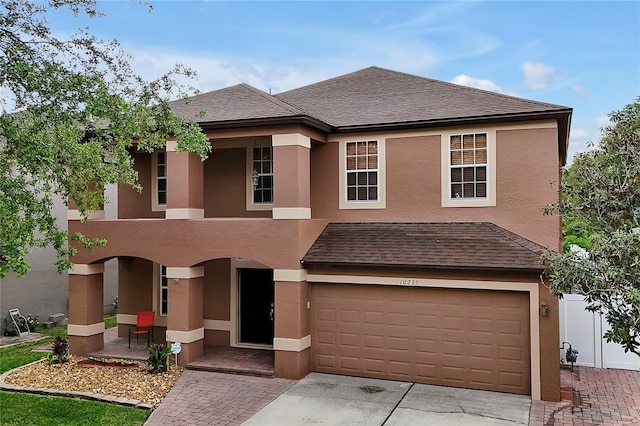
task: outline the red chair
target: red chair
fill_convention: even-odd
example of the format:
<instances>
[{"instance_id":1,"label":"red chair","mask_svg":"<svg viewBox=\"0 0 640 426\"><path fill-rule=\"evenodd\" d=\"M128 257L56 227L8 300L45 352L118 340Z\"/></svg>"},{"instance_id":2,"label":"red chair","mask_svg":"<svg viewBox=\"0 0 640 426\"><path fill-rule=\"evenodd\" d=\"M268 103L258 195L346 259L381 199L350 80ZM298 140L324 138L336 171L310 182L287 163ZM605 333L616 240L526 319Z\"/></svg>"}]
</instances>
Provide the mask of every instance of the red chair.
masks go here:
<instances>
[{"instance_id":1,"label":"red chair","mask_svg":"<svg viewBox=\"0 0 640 426\"><path fill-rule=\"evenodd\" d=\"M137 314L137 321L134 331L132 325L129 329L129 350L131 347L131 336L132 334L136 335L136 345L138 342L138 336L143 334L147 334L147 346L149 346L152 340L154 343L153 332L154 320L155 312L151 311L138 311Z\"/></svg>"}]
</instances>

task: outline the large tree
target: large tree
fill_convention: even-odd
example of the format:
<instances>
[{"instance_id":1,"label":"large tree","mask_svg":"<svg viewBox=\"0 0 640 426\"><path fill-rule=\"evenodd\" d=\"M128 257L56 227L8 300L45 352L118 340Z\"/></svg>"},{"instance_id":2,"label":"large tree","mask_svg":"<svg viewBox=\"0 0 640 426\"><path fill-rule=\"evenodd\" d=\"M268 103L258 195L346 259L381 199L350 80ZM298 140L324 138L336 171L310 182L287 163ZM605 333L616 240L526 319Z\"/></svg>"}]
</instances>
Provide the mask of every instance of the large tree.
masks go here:
<instances>
[{"instance_id":1,"label":"large tree","mask_svg":"<svg viewBox=\"0 0 640 426\"><path fill-rule=\"evenodd\" d=\"M190 89L177 83L176 76L193 76L192 71L178 65L156 80L146 81L132 71L130 57L125 54L117 42L100 40L83 29L63 40L54 36L46 17L54 9L98 19L102 15L96 8L96 0L51 0L47 1L1 0L0 5L0 278L12 271L21 276L30 268L24 257L34 249L51 245L57 252L59 273L71 266L68 259L74 252L68 243L69 238L78 240L88 247L105 241L87 239L80 235L69 236L58 226L52 212L56 200L73 200L85 219L89 211L98 210L104 202L104 186L120 182L138 188L131 155L132 149L150 151L163 146L167 138L177 138L179 149L197 152L204 160L211 146L197 124L172 114L169 98L186 98Z\"/></svg>"},{"instance_id":2,"label":"large tree","mask_svg":"<svg viewBox=\"0 0 640 426\"><path fill-rule=\"evenodd\" d=\"M627 351L640 355L640 97L635 102L609 115L612 124L602 129L602 138L594 149L577 155L561 186L563 197L562 203L548 207L550 212L563 213L566 222L579 224L581 231L590 236L588 250L574 248L560 253L548 252L543 256L553 292L560 296L564 293L578 292L584 294L590 311L601 312L612 327L605 335L606 340L618 343Z\"/></svg>"}]
</instances>

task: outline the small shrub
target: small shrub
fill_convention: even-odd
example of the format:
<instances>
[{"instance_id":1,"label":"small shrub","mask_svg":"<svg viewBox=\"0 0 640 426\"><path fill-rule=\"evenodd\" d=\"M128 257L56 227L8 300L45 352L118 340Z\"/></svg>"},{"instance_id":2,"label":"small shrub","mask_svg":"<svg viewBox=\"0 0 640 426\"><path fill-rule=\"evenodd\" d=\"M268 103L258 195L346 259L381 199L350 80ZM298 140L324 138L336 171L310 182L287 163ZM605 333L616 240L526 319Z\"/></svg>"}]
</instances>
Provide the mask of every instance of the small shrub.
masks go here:
<instances>
[{"instance_id":1,"label":"small shrub","mask_svg":"<svg viewBox=\"0 0 640 426\"><path fill-rule=\"evenodd\" d=\"M39 317L37 316L33 316L30 314L26 317L26 321L30 331L34 331L38 328L39 324Z\"/></svg>"},{"instance_id":2,"label":"small shrub","mask_svg":"<svg viewBox=\"0 0 640 426\"><path fill-rule=\"evenodd\" d=\"M149 355L148 362L150 366L150 373L157 373L166 372L168 369L168 362L171 351L170 347L166 346L163 344L152 344L149 349Z\"/></svg>"},{"instance_id":3,"label":"small shrub","mask_svg":"<svg viewBox=\"0 0 640 426\"><path fill-rule=\"evenodd\" d=\"M52 346L52 355L54 359L54 362L61 364L67 362L69 354L68 347L68 339L57 335L54 339Z\"/></svg>"}]
</instances>

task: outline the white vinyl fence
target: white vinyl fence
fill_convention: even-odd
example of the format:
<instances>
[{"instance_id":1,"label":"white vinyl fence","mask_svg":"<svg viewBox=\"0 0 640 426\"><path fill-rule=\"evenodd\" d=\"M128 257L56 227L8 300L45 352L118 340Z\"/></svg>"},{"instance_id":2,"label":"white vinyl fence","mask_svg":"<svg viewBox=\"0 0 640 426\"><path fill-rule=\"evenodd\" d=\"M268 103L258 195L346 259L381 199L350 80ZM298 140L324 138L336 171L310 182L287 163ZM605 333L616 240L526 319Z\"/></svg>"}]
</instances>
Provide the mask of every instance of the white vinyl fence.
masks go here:
<instances>
[{"instance_id":1,"label":"white vinyl fence","mask_svg":"<svg viewBox=\"0 0 640 426\"><path fill-rule=\"evenodd\" d=\"M565 294L564 299L560 300L560 347L563 342L569 342L573 349L579 350L576 365L603 368L610 368L640 370L640 357L630 352L625 353L622 347L615 343L607 343L603 336L610 327L603 316L597 313L593 313L585 310L587 304L582 295L570 294ZM561 357L565 359L565 351L561 349Z\"/></svg>"}]
</instances>

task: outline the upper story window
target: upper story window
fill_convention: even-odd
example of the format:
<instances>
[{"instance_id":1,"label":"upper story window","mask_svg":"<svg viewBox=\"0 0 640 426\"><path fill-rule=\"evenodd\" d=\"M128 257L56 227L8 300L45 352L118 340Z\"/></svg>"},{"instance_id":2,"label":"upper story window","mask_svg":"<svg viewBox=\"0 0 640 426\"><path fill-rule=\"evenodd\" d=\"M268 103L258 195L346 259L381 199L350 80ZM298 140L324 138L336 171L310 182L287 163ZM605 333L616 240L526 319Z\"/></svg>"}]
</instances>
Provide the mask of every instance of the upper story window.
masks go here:
<instances>
[{"instance_id":1,"label":"upper story window","mask_svg":"<svg viewBox=\"0 0 640 426\"><path fill-rule=\"evenodd\" d=\"M167 202L167 161L166 152L162 151L159 151L152 154L152 174L151 178L152 196L152 210L155 211L165 210Z\"/></svg>"},{"instance_id":2,"label":"upper story window","mask_svg":"<svg viewBox=\"0 0 640 426\"><path fill-rule=\"evenodd\" d=\"M442 207L479 207L496 205L495 176L496 169L495 158L495 143L496 131L492 129L487 131L475 132L457 132L445 133L441 135L442 146Z\"/></svg>"},{"instance_id":3,"label":"upper story window","mask_svg":"<svg viewBox=\"0 0 640 426\"><path fill-rule=\"evenodd\" d=\"M347 201L378 201L378 145L377 141L346 142L346 195Z\"/></svg>"},{"instance_id":4,"label":"upper story window","mask_svg":"<svg viewBox=\"0 0 640 426\"><path fill-rule=\"evenodd\" d=\"M451 198L486 198L487 194L487 133L476 133L474 134L459 134L450 136L450 194Z\"/></svg>"},{"instance_id":5,"label":"upper story window","mask_svg":"<svg viewBox=\"0 0 640 426\"><path fill-rule=\"evenodd\" d=\"M340 141L339 149L340 153L340 185L339 192L340 200L339 205L340 209L378 209L386 207L385 172L385 140L360 140L358 141Z\"/></svg>"},{"instance_id":6,"label":"upper story window","mask_svg":"<svg viewBox=\"0 0 640 426\"><path fill-rule=\"evenodd\" d=\"M252 171L251 182L253 190L253 204L273 204L273 167L272 146L264 146L262 147L252 147Z\"/></svg>"}]
</instances>

